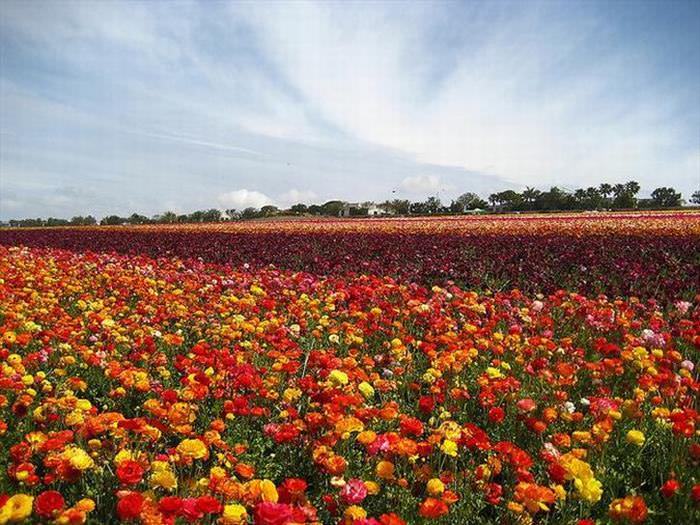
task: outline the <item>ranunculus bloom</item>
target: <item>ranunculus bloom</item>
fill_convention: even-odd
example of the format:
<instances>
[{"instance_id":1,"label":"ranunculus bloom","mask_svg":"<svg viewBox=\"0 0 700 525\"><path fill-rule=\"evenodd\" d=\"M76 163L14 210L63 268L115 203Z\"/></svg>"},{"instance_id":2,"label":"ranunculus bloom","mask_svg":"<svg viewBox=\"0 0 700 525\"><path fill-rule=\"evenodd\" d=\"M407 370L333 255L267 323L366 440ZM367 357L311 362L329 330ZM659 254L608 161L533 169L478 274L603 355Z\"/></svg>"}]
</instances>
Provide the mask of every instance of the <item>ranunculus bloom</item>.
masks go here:
<instances>
[{"instance_id":1,"label":"ranunculus bloom","mask_svg":"<svg viewBox=\"0 0 700 525\"><path fill-rule=\"evenodd\" d=\"M677 493L680 488L680 483L675 479L668 479L662 486L660 490L661 493L664 497L669 498L673 496Z\"/></svg>"},{"instance_id":2,"label":"ranunculus bloom","mask_svg":"<svg viewBox=\"0 0 700 525\"><path fill-rule=\"evenodd\" d=\"M349 479L341 490L340 495L344 502L351 505L361 503L366 497L368 493L365 485L363 481L358 479Z\"/></svg>"},{"instance_id":3,"label":"ranunculus bloom","mask_svg":"<svg viewBox=\"0 0 700 525\"><path fill-rule=\"evenodd\" d=\"M492 407L488 413L488 417L489 421L496 424L500 423L504 420L505 416L505 411L500 407Z\"/></svg>"},{"instance_id":4,"label":"ranunculus bloom","mask_svg":"<svg viewBox=\"0 0 700 525\"><path fill-rule=\"evenodd\" d=\"M119 463L116 472L119 481L125 484L132 485L139 483L141 480L145 470L139 462L132 460L124 460Z\"/></svg>"},{"instance_id":5,"label":"ranunculus bloom","mask_svg":"<svg viewBox=\"0 0 700 525\"><path fill-rule=\"evenodd\" d=\"M124 521L137 518L141 513L144 503L144 496L138 492L130 492L119 500L117 504L117 514L120 519Z\"/></svg>"},{"instance_id":6,"label":"ranunculus bloom","mask_svg":"<svg viewBox=\"0 0 700 525\"><path fill-rule=\"evenodd\" d=\"M182 498L175 496L166 496L161 499L158 503L158 509L163 513L167 515L175 515L180 513L182 509L183 503Z\"/></svg>"},{"instance_id":7,"label":"ranunculus bloom","mask_svg":"<svg viewBox=\"0 0 700 525\"><path fill-rule=\"evenodd\" d=\"M254 521L255 525L284 525L292 518L293 514L292 508L287 504L268 502L262 502L255 507L254 514Z\"/></svg>"},{"instance_id":8,"label":"ranunculus bloom","mask_svg":"<svg viewBox=\"0 0 700 525\"><path fill-rule=\"evenodd\" d=\"M449 511L447 504L440 500L432 497L427 497L421 504L419 508L419 516L426 518L437 518L442 516L448 513Z\"/></svg>"},{"instance_id":9,"label":"ranunculus bloom","mask_svg":"<svg viewBox=\"0 0 700 525\"><path fill-rule=\"evenodd\" d=\"M52 518L55 513L63 509L65 505L65 501L62 495L57 491L53 490L49 490L38 495L34 501L34 508L36 513L43 518Z\"/></svg>"}]
</instances>

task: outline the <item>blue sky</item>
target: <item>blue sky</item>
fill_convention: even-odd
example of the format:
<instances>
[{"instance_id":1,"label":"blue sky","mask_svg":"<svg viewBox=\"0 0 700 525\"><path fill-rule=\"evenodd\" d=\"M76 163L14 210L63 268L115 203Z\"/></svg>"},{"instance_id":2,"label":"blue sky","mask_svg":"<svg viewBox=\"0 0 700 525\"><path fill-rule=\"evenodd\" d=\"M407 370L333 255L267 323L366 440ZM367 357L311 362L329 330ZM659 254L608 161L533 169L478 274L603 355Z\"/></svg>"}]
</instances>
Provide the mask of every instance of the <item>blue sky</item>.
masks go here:
<instances>
[{"instance_id":1,"label":"blue sky","mask_svg":"<svg viewBox=\"0 0 700 525\"><path fill-rule=\"evenodd\" d=\"M0 7L0 218L143 212L184 211L207 207L235 208L344 198L350 200L418 199L437 193L444 201L467 190L487 194L507 188L562 186L569 189L606 182L639 181L646 193L660 185L673 185L687 196L700 187L700 2L565 1L360 3L250 2L54 2L3 0Z\"/></svg>"}]
</instances>

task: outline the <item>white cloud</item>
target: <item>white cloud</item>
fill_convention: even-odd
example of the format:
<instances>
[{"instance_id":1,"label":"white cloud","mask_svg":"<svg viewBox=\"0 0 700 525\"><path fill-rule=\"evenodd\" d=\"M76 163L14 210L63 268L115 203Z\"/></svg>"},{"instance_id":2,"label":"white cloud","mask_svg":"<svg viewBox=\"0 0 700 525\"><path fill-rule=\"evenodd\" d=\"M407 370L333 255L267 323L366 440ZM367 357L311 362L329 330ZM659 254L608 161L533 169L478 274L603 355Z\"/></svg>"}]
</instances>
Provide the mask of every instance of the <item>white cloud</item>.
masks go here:
<instances>
[{"instance_id":1,"label":"white cloud","mask_svg":"<svg viewBox=\"0 0 700 525\"><path fill-rule=\"evenodd\" d=\"M694 122L691 131L697 135L697 111L680 122L678 104L684 95L675 96L659 75L654 74L654 64L612 37L615 28L600 12L580 6L570 13L562 13L563 5L545 2L537 5L504 4L463 6L435 10L433 4L418 5L362 4L362 9L335 9L335 4L302 2L290 4L268 3L249 11L234 7L235 16L244 16L255 29L267 55L304 98L325 119L357 139L409 154L415 161L495 174L517 184L564 184L572 186L637 179L644 185L655 185L660 169L680 181L688 179L687 156L688 148L682 127ZM444 49L434 49L434 32L454 30L454 22L444 23L452 15L466 24L454 43Z\"/></svg>"},{"instance_id":2,"label":"white cloud","mask_svg":"<svg viewBox=\"0 0 700 525\"><path fill-rule=\"evenodd\" d=\"M435 175L418 175L404 178L401 182L401 188L416 194L422 194L440 191L442 189L447 189L446 185L442 184L440 178Z\"/></svg>"},{"instance_id":3,"label":"white cloud","mask_svg":"<svg viewBox=\"0 0 700 525\"><path fill-rule=\"evenodd\" d=\"M219 204L226 209L235 209L241 211L247 207L260 208L266 205L274 205L275 203L272 199L263 193L254 190L240 189L220 194L218 197Z\"/></svg>"},{"instance_id":4,"label":"white cloud","mask_svg":"<svg viewBox=\"0 0 700 525\"><path fill-rule=\"evenodd\" d=\"M318 195L313 190L306 190L290 189L290 190L280 195L278 201L283 205L293 205L299 203L303 203L307 204L314 203L318 199Z\"/></svg>"}]
</instances>

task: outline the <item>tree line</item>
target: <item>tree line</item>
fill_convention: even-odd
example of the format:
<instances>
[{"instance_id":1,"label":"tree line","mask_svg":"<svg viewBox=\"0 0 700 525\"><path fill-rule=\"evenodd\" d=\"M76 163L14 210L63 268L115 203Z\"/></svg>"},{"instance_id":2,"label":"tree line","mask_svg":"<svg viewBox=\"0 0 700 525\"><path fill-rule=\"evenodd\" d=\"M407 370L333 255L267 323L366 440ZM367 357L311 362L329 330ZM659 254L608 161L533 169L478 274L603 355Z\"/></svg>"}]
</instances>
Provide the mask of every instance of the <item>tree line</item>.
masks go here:
<instances>
[{"instance_id":1,"label":"tree line","mask_svg":"<svg viewBox=\"0 0 700 525\"><path fill-rule=\"evenodd\" d=\"M530 211L534 212L674 208L683 205L682 194L671 187L660 187L653 190L649 198L637 198L641 187L635 180L622 184L603 184L569 192L556 186L544 191L529 187L521 192L510 190L489 194L487 201L474 192L466 192L445 205L438 196L430 196L424 201L412 201L404 199L387 200L381 203L365 202L349 208L346 201L332 200L322 204L296 204L284 210L272 205L267 205L260 208L248 207L241 210L229 209L222 211L218 209L198 210L188 214L177 214L171 211L149 217L136 213L129 216L109 215L99 221L100 225L199 223L221 222L227 220L243 220L284 215L305 215L337 217L347 208L350 216L364 216L373 207L388 215L418 215L459 214L471 212L487 212ZM70 219L50 218L13 219L8 222L10 227L90 226L99 223L94 216L74 216ZM692 204L700 205L700 190L693 193L690 200Z\"/></svg>"}]
</instances>

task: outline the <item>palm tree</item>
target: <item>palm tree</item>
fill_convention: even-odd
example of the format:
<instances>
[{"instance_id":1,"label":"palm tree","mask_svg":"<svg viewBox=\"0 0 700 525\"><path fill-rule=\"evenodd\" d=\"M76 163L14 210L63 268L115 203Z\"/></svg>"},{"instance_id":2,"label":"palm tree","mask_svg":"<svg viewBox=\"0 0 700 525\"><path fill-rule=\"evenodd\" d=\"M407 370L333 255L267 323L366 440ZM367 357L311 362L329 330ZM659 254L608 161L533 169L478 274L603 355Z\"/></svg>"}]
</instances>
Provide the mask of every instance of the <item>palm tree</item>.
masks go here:
<instances>
[{"instance_id":1,"label":"palm tree","mask_svg":"<svg viewBox=\"0 0 700 525\"><path fill-rule=\"evenodd\" d=\"M540 191L534 188L528 186L522 193L523 199L527 205L528 209L531 209L532 205L540 195Z\"/></svg>"}]
</instances>

